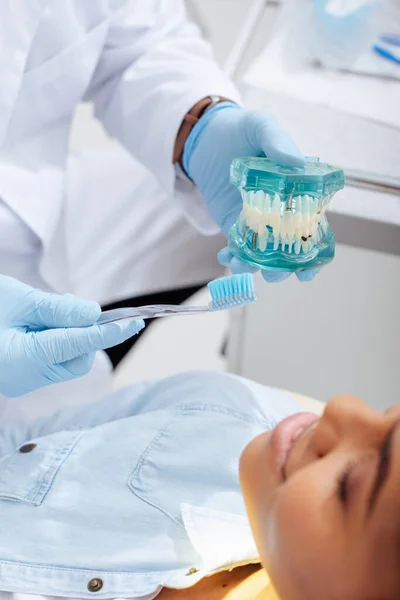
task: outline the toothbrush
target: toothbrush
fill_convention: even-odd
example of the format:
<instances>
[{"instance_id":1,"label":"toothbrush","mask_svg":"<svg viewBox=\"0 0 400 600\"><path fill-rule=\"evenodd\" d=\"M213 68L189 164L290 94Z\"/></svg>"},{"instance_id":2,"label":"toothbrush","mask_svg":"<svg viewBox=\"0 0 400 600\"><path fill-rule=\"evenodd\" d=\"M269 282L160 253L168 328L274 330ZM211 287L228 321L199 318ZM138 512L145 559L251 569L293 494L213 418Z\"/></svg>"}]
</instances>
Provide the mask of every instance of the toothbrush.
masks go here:
<instances>
[{"instance_id":1,"label":"toothbrush","mask_svg":"<svg viewBox=\"0 0 400 600\"><path fill-rule=\"evenodd\" d=\"M374 52L386 59L400 66L400 56L396 54L387 48L376 43L373 47ZM400 47L400 35L392 34L387 34L379 36L380 41L394 47Z\"/></svg>"},{"instance_id":2,"label":"toothbrush","mask_svg":"<svg viewBox=\"0 0 400 600\"><path fill-rule=\"evenodd\" d=\"M205 306L158 305L154 305L114 309L102 313L97 323L102 324L118 321L124 319L130 319L139 318L146 319L158 317L191 315L195 315L222 310L229 309L256 301L253 278L251 274L245 273L246 274L234 275L218 279L213 281L207 285L211 295L211 302Z\"/></svg>"},{"instance_id":3,"label":"toothbrush","mask_svg":"<svg viewBox=\"0 0 400 600\"><path fill-rule=\"evenodd\" d=\"M379 45L375 44L373 47L374 52L384 58L394 63L395 64L400 65L400 57L395 55L394 53Z\"/></svg>"}]
</instances>

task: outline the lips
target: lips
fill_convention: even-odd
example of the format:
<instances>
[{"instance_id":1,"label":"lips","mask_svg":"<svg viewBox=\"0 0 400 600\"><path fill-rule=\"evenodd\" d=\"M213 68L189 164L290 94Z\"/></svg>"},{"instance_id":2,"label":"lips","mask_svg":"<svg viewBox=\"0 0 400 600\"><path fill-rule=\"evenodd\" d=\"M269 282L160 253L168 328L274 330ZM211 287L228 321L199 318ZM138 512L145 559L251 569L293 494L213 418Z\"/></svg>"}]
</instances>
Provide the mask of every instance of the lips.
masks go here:
<instances>
[{"instance_id":1,"label":"lips","mask_svg":"<svg viewBox=\"0 0 400 600\"><path fill-rule=\"evenodd\" d=\"M320 420L318 416L312 413L301 412L289 417L280 422L274 430L271 440L272 449L277 463L277 467L282 474L284 474L287 460L291 449L295 441L304 430L318 420Z\"/></svg>"}]
</instances>

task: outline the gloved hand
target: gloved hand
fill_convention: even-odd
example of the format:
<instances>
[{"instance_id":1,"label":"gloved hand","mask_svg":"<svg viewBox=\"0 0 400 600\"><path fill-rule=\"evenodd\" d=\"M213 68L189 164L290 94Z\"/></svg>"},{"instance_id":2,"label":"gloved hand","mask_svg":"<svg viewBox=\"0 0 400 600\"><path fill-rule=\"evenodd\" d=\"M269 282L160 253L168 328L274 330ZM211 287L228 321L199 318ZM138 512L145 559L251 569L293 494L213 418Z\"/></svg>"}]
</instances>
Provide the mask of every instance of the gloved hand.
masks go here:
<instances>
[{"instance_id":1,"label":"gloved hand","mask_svg":"<svg viewBox=\"0 0 400 600\"><path fill-rule=\"evenodd\" d=\"M101 313L101 308L96 302L81 300L71 295L61 295L44 293L7 276L0 275L0 393L10 397L18 396L50 384L74 379L88 373L92 367L96 351L117 345L139 332L144 326L143 320L95 325Z\"/></svg>"},{"instance_id":2,"label":"gloved hand","mask_svg":"<svg viewBox=\"0 0 400 600\"><path fill-rule=\"evenodd\" d=\"M186 172L199 189L206 203L211 216L226 236L242 210L242 201L239 191L229 182L230 165L233 158L265 155L272 160L284 166L302 166L305 160L290 137L273 117L261 111L247 110L228 102L222 102L206 113L192 129L185 144L183 156L183 165ZM231 267L233 273L257 271L232 256L226 248L219 255L220 264ZM262 276L269 282L281 281L291 274L262 270ZM318 271L304 271L297 274L299 281L310 281Z\"/></svg>"}]
</instances>

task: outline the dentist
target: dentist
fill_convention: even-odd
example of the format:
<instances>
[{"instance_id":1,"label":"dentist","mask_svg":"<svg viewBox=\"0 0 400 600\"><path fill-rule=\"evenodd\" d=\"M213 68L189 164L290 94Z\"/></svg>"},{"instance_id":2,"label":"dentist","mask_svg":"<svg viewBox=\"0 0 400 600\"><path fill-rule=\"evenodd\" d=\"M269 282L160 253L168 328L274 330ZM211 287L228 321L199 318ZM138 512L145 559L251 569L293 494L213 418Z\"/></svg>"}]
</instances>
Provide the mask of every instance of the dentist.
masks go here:
<instances>
[{"instance_id":1,"label":"dentist","mask_svg":"<svg viewBox=\"0 0 400 600\"><path fill-rule=\"evenodd\" d=\"M304 159L291 139L270 114L242 109L236 88L224 76L213 59L209 45L202 39L197 28L187 19L183 0L95 0L86 3L79 0L4 0L1 7L0 32L0 272L47 292L74 292L74 267L69 260L76 240L85 236L95 254L107 239L97 235L90 216L81 217L72 233L66 231L65 177L70 129L75 109L81 101L91 102L98 121L138 164L149 173L163 194L163 206L180 214L203 235L226 234L241 210L241 197L229 183L229 165L233 157L264 154L286 165L301 165ZM76 300L60 300L54 317L52 306L37 319L28 295L15 318L18 327L72 328L62 331L62 349L58 332L13 337L2 331L3 374L15 379L11 387L3 383L0 391L12 396L33 390L27 397L12 400L0 396L0 423L25 421L60 410L63 404L88 402L104 394L110 384L107 358L99 352L92 372L81 380L39 390L39 396L33 391L45 383L65 381L87 372L93 361L93 352L135 334L135 326L123 332L96 328L99 306L83 304ZM141 193L139 206L115 207L112 188L91 213L109 227L106 235L117 239L123 227L131 227L132 253L129 268L119 269L118 252L108 252L107 268L119 274L121 280L133 283L124 293L139 293L147 251L140 218L145 215L147 239L161 257L175 241L163 242L162 228L152 227L153 195ZM38 338L46 339L46 354L33 361L27 358ZM236 272L243 268L224 250L219 260ZM85 295L102 302L102 293L89 291ZM78 353L70 350L78 340L85 340ZM24 347L24 352L16 351L10 339ZM187 248L179 247L179 254L184 259ZM8 294L1 290L1 304ZM87 326L80 334L73 328ZM83 208L86 200L83 196L78 203ZM33 346L26 347L25 340L29 338ZM151 276L157 285L157 271Z\"/></svg>"}]
</instances>

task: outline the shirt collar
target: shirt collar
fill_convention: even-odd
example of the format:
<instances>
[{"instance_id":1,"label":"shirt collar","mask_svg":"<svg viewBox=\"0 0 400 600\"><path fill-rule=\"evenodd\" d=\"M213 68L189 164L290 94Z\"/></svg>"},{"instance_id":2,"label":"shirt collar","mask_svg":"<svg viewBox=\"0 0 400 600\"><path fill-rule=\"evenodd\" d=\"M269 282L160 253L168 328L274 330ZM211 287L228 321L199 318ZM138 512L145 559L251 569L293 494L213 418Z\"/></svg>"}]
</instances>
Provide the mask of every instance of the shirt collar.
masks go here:
<instances>
[{"instance_id":1,"label":"shirt collar","mask_svg":"<svg viewBox=\"0 0 400 600\"><path fill-rule=\"evenodd\" d=\"M180 508L185 528L192 545L203 561L204 569L210 573L234 568L241 565L260 562L259 554L256 547L247 517L241 515L224 512L205 507L200 507L188 504L182 503Z\"/></svg>"}]
</instances>

